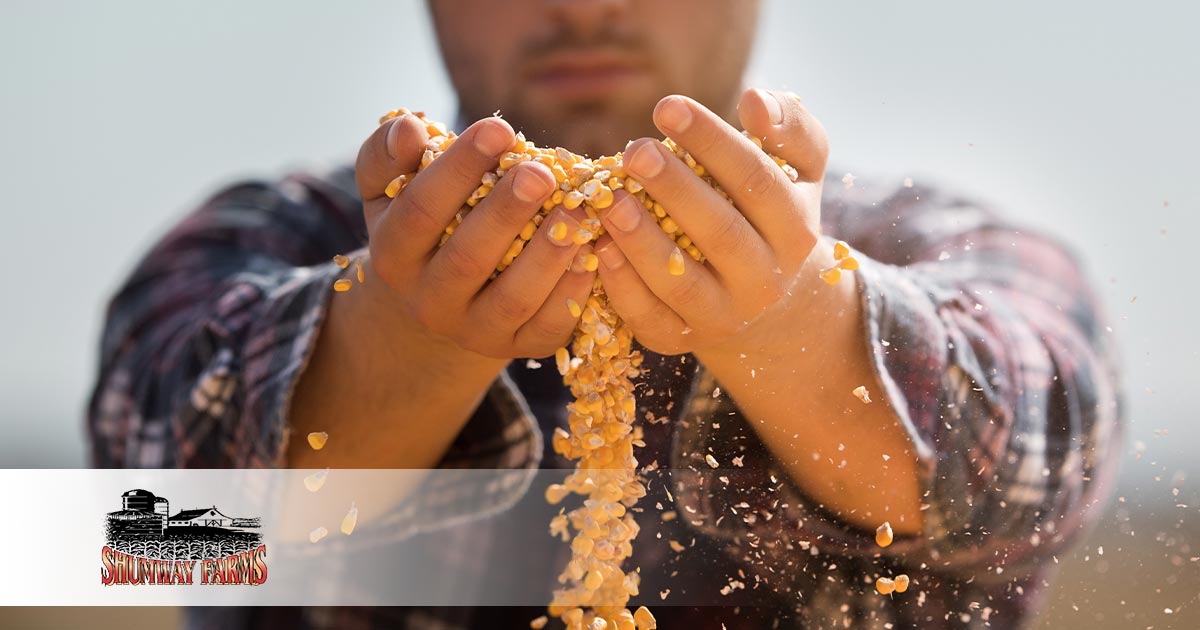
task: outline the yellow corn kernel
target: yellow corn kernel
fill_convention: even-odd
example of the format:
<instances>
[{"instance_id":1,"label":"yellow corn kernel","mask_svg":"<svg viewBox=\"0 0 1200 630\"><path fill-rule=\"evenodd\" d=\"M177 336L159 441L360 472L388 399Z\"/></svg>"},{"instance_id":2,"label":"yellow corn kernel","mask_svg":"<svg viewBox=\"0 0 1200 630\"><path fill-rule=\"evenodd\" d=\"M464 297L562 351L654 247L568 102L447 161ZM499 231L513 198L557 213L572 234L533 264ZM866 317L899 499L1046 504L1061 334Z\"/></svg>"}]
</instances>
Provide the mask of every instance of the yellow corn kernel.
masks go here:
<instances>
[{"instance_id":1,"label":"yellow corn kernel","mask_svg":"<svg viewBox=\"0 0 1200 630\"><path fill-rule=\"evenodd\" d=\"M663 218L659 224L662 230L668 234L672 234L679 229L677 222L669 216Z\"/></svg>"},{"instance_id":2,"label":"yellow corn kernel","mask_svg":"<svg viewBox=\"0 0 1200 630\"><path fill-rule=\"evenodd\" d=\"M657 627L656 620L649 609L645 606L641 606L633 613L634 621L638 630L656 630Z\"/></svg>"},{"instance_id":3,"label":"yellow corn kernel","mask_svg":"<svg viewBox=\"0 0 1200 630\"><path fill-rule=\"evenodd\" d=\"M692 243L691 239L685 234L681 234L676 240L677 246L684 249L688 248Z\"/></svg>"},{"instance_id":4,"label":"yellow corn kernel","mask_svg":"<svg viewBox=\"0 0 1200 630\"><path fill-rule=\"evenodd\" d=\"M583 228L579 228L573 236L573 242L577 245L582 245L592 241L594 235L590 230Z\"/></svg>"},{"instance_id":5,"label":"yellow corn kernel","mask_svg":"<svg viewBox=\"0 0 1200 630\"><path fill-rule=\"evenodd\" d=\"M905 574L900 574L894 578L895 593L905 593L910 584L910 578Z\"/></svg>"},{"instance_id":6,"label":"yellow corn kernel","mask_svg":"<svg viewBox=\"0 0 1200 630\"><path fill-rule=\"evenodd\" d=\"M351 535L356 526L358 514L357 506L352 503L352 506L342 520L340 530L345 535Z\"/></svg>"},{"instance_id":7,"label":"yellow corn kernel","mask_svg":"<svg viewBox=\"0 0 1200 630\"><path fill-rule=\"evenodd\" d=\"M322 539L328 534L328 530L324 526L316 528L310 532L309 539L311 543L315 543Z\"/></svg>"},{"instance_id":8,"label":"yellow corn kernel","mask_svg":"<svg viewBox=\"0 0 1200 630\"><path fill-rule=\"evenodd\" d=\"M347 268L349 264L349 260L346 256L338 254L333 257L333 262L339 267L343 269Z\"/></svg>"},{"instance_id":9,"label":"yellow corn kernel","mask_svg":"<svg viewBox=\"0 0 1200 630\"><path fill-rule=\"evenodd\" d=\"M597 570L592 570L587 573L584 582L584 586L589 590L595 590L600 587L603 581L602 575Z\"/></svg>"},{"instance_id":10,"label":"yellow corn kernel","mask_svg":"<svg viewBox=\"0 0 1200 630\"><path fill-rule=\"evenodd\" d=\"M564 376L569 372L570 358L568 351L565 347L557 349L555 354L558 372Z\"/></svg>"},{"instance_id":11,"label":"yellow corn kernel","mask_svg":"<svg viewBox=\"0 0 1200 630\"><path fill-rule=\"evenodd\" d=\"M548 622L548 618L545 614L530 621L529 627L533 630L541 630L545 628Z\"/></svg>"},{"instance_id":12,"label":"yellow corn kernel","mask_svg":"<svg viewBox=\"0 0 1200 630\"><path fill-rule=\"evenodd\" d=\"M565 239L568 231L568 227L566 223L562 221L559 221L552 225L549 231L549 237L557 241L561 241Z\"/></svg>"},{"instance_id":13,"label":"yellow corn kernel","mask_svg":"<svg viewBox=\"0 0 1200 630\"><path fill-rule=\"evenodd\" d=\"M318 471L306 476L303 481L307 490L311 492L317 492L323 487L328 475L328 469Z\"/></svg>"},{"instance_id":14,"label":"yellow corn kernel","mask_svg":"<svg viewBox=\"0 0 1200 630\"><path fill-rule=\"evenodd\" d=\"M837 284L841 276L841 271L836 266L831 268L822 270L819 273L822 280L829 285L833 285Z\"/></svg>"},{"instance_id":15,"label":"yellow corn kernel","mask_svg":"<svg viewBox=\"0 0 1200 630\"><path fill-rule=\"evenodd\" d=\"M310 432L307 436L308 443L313 450L321 450L326 445L328 438L328 433L324 432Z\"/></svg>"},{"instance_id":16,"label":"yellow corn kernel","mask_svg":"<svg viewBox=\"0 0 1200 630\"><path fill-rule=\"evenodd\" d=\"M572 190L564 196L562 204L567 210L572 210L578 207L587 199L586 195L576 190Z\"/></svg>"},{"instance_id":17,"label":"yellow corn kernel","mask_svg":"<svg viewBox=\"0 0 1200 630\"><path fill-rule=\"evenodd\" d=\"M527 241L531 239L536 231L537 225L531 220L529 220L519 233L519 237L523 240Z\"/></svg>"},{"instance_id":18,"label":"yellow corn kernel","mask_svg":"<svg viewBox=\"0 0 1200 630\"><path fill-rule=\"evenodd\" d=\"M346 292L351 288L352 284L350 280L346 279L340 279L335 281L333 287L336 292Z\"/></svg>"},{"instance_id":19,"label":"yellow corn kernel","mask_svg":"<svg viewBox=\"0 0 1200 630\"><path fill-rule=\"evenodd\" d=\"M862 384L852 390L852 394L859 399L864 403L868 403L872 402L869 396L867 389Z\"/></svg>"},{"instance_id":20,"label":"yellow corn kernel","mask_svg":"<svg viewBox=\"0 0 1200 630\"><path fill-rule=\"evenodd\" d=\"M686 252L695 260L699 262L703 262L704 258L702 254L698 249L694 243L686 247Z\"/></svg>"},{"instance_id":21,"label":"yellow corn kernel","mask_svg":"<svg viewBox=\"0 0 1200 630\"><path fill-rule=\"evenodd\" d=\"M614 198L614 192L608 187L600 184L594 194L589 196L589 200L594 207L598 209L604 209L612 205Z\"/></svg>"},{"instance_id":22,"label":"yellow corn kernel","mask_svg":"<svg viewBox=\"0 0 1200 630\"><path fill-rule=\"evenodd\" d=\"M404 174L392 180L385 188L385 195L389 198L395 198L403 189L406 186L408 178Z\"/></svg>"},{"instance_id":23,"label":"yellow corn kernel","mask_svg":"<svg viewBox=\"0 0 1200 630\"><path fill-rule=\"evenodd\" d=\"M578 318L582 315L582 310L579 304L575 300L571 298L567 298L566 302L568 309L571 314L573 318Z\"/></svg>"},{"instance_id":24,"label":"yellow corn kernel","mask_svg":"<svg viewBox=\"0 0 1200 630\"><path fill-rule=\"evenodd\" d=\"M584 269L589 272L597 271L599 264L599 260L596 254L587 254L583 256L582 263Z\"/></svg>"},{"instance_id":25,"label":"yellow corn kernel","mask_svg":"<svg viewBox=\"0 0 1200 630\"><path fill-rule=\"evenodd\" d=\"M846 257L851 253L847 243L839 240L835 242L833 255L836 261Z\"/></svg>"},{"instance_id":26,"label":"yellow corn kernel","mask_svg":"<svg viewBox=\"0 0 1200 630\"><path fill-rule=\"evenodd\" d=\"M519 255L525 245L525 241L517 237L510 245L505 256L510 258L514 258Z\"/></svg>"},{"instance_id":27,"label":"yellow corn kernel","mask_svg":"<svg viewBox=\"0 0 1200 630\"><path fill-rule=\"evenodd\" d=\"M676 246L671 253L668 262L668 272L672 275L678 276L683 275L686 269L682 251Z\"/></svg>"},{"instance_id":28,"label":"yellow corn kernel","mask_svg":"<svg viewBox=\"0 0 1200 630\"><path fill-rule=\"evenodd\" d=\"M354 262L356 267L356 278L360 284L364 283L365 279L365 275L363 266L360 258L356 258Z\"/></svg>"},{"instance_id":29,"label":"yellow corn kernel","mask_svg":"<svg viewBox=\"0 0 1200 630\"><path fill-rule=\"evenodd\" d=\"M877 545L881 547L888 547L893 541L893 531L890 525L890 522L885 522L877 528L875 538Z\"/></svg>"},{"instance_id":30,"label":"yellow corn kernel","mask_svg":"<svg viewBox=\"0 0 1200 630\"><path fill-rule=\"evenodd\" d=\"M895 584L893 580L885 577L879 577L876 582L876 588L879 593L885 595L891 594L895 589Z\"/></svg>"},{"instance_id":31,"label":"yellow corn kernel","mask_svg":"<svg viewBox=\"0 0 1200 630\"><path fill-rule=\"evenodd\" d=\"M849 271L857 270L859 266L857 259L851 256L839 260L837 266L842 269Z\"/></svg>"}]
</instances>

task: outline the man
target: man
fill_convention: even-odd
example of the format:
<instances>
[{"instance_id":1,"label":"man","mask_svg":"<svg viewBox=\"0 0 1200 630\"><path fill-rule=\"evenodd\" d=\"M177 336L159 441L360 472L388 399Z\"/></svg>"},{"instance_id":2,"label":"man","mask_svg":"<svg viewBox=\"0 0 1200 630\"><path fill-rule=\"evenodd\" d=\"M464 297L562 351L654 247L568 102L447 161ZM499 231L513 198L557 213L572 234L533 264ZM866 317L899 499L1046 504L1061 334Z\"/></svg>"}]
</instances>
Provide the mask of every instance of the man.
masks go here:
<instances>
[{"instance_id":1,"label":"man","mask_svg":"<svg viewBox=\"0 0 1200 630\"><path fill-rule=\"evenodd\" d=\"M546 356L567 342L575 324L564 302L586 296L596 274L644 350L655 391L639 403L671 422L647 426L646 460L699 472L697 482L671 501L694 517L674 523L715 552L711 574L690 577L715 594L735 572L766 598L752 608L660 607L660 627L1016 627L1026 621L1044 587L1046 553L1061 547L1089 520L1114 469L1121 409L1116 372L1097 303L1072 255L1055 241L1015 227L975 202L921 185L825 185L828 140L821 125L793 94L740 88L758 14L758 3L523 0L497 5L479 0L447 0L429 5L464 123L460 139L393 200L383 194L389 180L415 169L427 136L412 115L387 122L365 140L353 171L236 186L215 196L156 245L112 303L90 415L94 462L101 467L535 468L565 466L537 437L565 423L561 382L552 369L526 369L524 358ZM622 193L602 217L608 235L583 247L539 233L513 265L493 283L486 278L511 241L552 191L550 172L531 162L513 169L440 250L437 238L473 188L512 143L517 129L538 143L594 155L624 151L627 168L689 233L709 260L676 277L665 270L671 241ZM225 611L249 626L511 627L532 615L459 610ZM694 155L733 197L730 205L650 138L668 135ZM329 257L356 250L366 260L366 283L333 296L331 284L344 273ZM849 241L861 266L830 287L817 272L834 264L833 239ZM881 597L871 585L875 577L902 573L915 581L907 596ZM647 570L659 563L662 543L642 533L632 563ZM799 171L795 184L739 132L743 127ZM462 507L460 516L508 506L524 497L503 495ZM706 457L743 464L733 485L702 463ZM874 528L887 520L898 541L883 550L873 543ZM301 438L312 430L332 434L327 448L314 452ZM571 263L589 249L603 261L595 273ZM850 394L861 384L875 401L864 405ZM763 517L727 517L748 507Z\"/></svg>"}]
</instances>

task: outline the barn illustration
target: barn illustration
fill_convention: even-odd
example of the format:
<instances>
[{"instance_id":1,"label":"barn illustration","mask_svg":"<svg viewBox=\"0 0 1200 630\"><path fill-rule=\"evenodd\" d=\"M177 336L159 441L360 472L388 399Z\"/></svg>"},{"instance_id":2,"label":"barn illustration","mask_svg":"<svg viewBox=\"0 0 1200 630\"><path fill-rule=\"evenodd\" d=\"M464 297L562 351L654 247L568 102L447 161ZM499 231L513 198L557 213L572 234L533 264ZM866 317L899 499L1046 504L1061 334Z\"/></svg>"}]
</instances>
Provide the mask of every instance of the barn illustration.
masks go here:
<instances>
[{"instance_id":1,"label":"barn illustration","mask_svg":"<svg viewBox=\"0 0 1200 630\"><path fill-rule=\"evenodd\" d=\"M193 559L222 556L249 550L261 543L261 534L252 529L260 527L260 519L256 517L236 517L225 514L215 506L182 510L170 517L169 500L144 489L132 489L122 494L122 509L106 515L106 538L110 547L134 555L166 559Z\"/></svg>"}]
</instances>

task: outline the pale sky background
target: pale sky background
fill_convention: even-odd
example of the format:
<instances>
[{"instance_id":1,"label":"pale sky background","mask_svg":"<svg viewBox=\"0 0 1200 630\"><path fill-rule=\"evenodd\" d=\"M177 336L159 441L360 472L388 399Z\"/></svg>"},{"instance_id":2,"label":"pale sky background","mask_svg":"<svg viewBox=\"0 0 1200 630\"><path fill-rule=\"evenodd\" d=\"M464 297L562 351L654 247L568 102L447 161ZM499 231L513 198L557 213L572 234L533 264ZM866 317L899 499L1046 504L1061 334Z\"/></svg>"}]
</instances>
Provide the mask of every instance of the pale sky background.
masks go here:
<instances>
[{"instance_id":1,"label":"pale sky background","mask_svg":"<svg viewBox=\"0 0 1200 630\"><path fill-rule=\"evenodd\" d=\"M1124 356L1131 420L1127 452L1144 443L1144 457L1127 456L1118 493L1127 497L1068 560L1046 618L1063 627L1196 627L1200 577L1196 446L1200 444L1196 273L1192 237L1199 229L1200 51L1194 36L1200 10L1185 2L768 2L751 83L797 91L830 132L834 164L857 174L887 173L956 185L1006 209L1019 219L1062 235L1082 253L1108 305ZM103 304L140 254L187 209L230 178L278 175L287 168L350 159L383 110L402 105L451 121L454 101L438 60L422 1L329 3L272 1L181 3L141 0L111 2L7 0L0 9L0 176L3 202L0 248L9 264L0 323L0 467L75 467L84 465L82 413L93 375ZM1122 605L1118 595L1133 583L1143 590Z\"/></svg>"}]
</instances>

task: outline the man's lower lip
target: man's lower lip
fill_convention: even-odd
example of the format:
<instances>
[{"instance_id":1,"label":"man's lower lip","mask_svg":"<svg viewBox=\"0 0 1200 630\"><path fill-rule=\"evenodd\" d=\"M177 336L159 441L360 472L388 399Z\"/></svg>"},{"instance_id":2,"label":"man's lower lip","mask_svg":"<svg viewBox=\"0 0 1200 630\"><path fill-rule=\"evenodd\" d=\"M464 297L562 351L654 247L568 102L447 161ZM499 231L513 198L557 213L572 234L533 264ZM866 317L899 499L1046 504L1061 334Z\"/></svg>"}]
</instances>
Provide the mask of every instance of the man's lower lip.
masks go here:
<instances>
[{"instance_id":1,"label":"man's lower lip","mask_svg":"<svg viewBox=\"0 0 1200 630\"><path fill-rule=\"evenodd\" d=\"M531 84L536 89L545 91L560 97L583 97L601 95L620 89L632 81L642 77L643 72L631 69L621 69L580 73L563 73L549 74L533 77Z\"/></svg>"}]
</instances>

